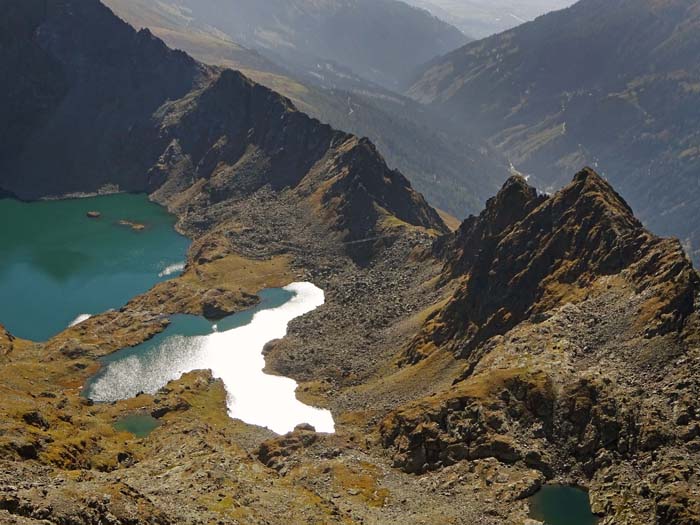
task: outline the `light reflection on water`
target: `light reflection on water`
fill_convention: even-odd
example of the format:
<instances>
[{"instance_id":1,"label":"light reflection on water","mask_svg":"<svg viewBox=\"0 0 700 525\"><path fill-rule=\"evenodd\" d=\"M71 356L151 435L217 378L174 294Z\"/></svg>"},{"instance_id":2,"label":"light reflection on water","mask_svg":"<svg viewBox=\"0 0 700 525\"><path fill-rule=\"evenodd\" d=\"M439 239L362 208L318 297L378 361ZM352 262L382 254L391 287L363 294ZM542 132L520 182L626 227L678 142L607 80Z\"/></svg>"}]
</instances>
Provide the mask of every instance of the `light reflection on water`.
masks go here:
<instances>
[{"instance_id":1,"label":"light reflection on water","mask_svg":"<svg viewBox=\"0 0 700 525\"><path fill-rule=\"evenodd\" d=\"M310 283L294 283L282 289L266 290L261 293L262 303L252 310L232 316L214 325L204 319L190 316L177 316L166 331L150 341L131 349L126 349L107 358L101 372L87 384L87 396L98 402L108 402L135 397L139 392L154 393L171 381L190 371L210 369L214 377L222 379L227 389L229 414L248 423L266 427L279 434L293 430L297 424L306 423L313 425L318 432L334 432L334 423L330 411L314 408L298 401L295 394L297 383L289 378L264 374L263 347L270 341L284 337L290 321L314 310L324 303L324 292Z\"/></svg>"}]
</instances>

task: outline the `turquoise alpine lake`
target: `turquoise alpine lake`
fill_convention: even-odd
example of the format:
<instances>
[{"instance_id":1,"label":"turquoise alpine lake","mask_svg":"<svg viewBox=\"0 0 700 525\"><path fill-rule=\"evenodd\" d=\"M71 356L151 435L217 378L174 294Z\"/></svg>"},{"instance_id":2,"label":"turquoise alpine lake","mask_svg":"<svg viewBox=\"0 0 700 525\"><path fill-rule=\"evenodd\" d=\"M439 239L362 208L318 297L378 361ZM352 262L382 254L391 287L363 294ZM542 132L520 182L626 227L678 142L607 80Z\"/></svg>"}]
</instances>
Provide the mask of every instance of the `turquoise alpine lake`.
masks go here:
<instances>
[{"instance_id":1,"label":"turquoise alpine lake","mask_svg":"<svg viewBox=\"0 0 700 525\"><path fill-rule=\"evenodd\" d=\"M229 415L248 423L266 427L279 434L289 432L302 423L312 424L319 432L334 433L334 421L330 412L303 404L296 397L297 384L293 379L266 374L264 352L267 342L285 337L289 322L318 308L325 300L323 291L310 283L294 283L284 288L263 290L259 294L261 301L255 308L236 314L215 323L200 317L185 315L174 316L170 325L166 330L140 345L122 350L103 358L101 370L85 385L84 395L95 402L113 402L134 397L142 393L154 394L169 382L180 378L183 374L197 370L211 370L214 377L222 380L227 391L227 403Z\"/></svg>"},{"instance_id":2,"label":"turquoise alpine lake","mask_svg":"<svg viewBox=\"0 0 700 525\"><path fill-rule=\"evenodd\" d=\"M547 525L594 525L600 521L591 511L589 496L587 492L579 488L560 485L546 485L530 499L530 518L543 522Z\"/></svg>"},{"instance_id":3,"label":"turquoise alpine lake","mask_svg":"<svg viewBox=\"0 0 700 525\"><path fill-rule=\"evenodd\" d=\"M137 295L145 292L158 282L172 277L182 270L189 241L174 230L175 218L162 207L150 202L145 195L118 194L91 198L26 203L11 199L0 199L0 222L2 226L0 264L0 324L15 336L36 341L44 341L71 325L88 317L123 305ZM97 212L93 218L88 217L89 212Z\"/></svg>"},{"instance_id":4,"label":"turquoise alpine lake","mask_svg":"<svg viewBox=\"0 0 700 525\"><path fill-rule=\"evenodd\" d=\"M126 416L116 421L113 425L114 429L120 432L128 432L138 438L145 438L154 430L160 426L160 422L152 416L144 414L135 414Z\"/></svg>"}]
</instances>

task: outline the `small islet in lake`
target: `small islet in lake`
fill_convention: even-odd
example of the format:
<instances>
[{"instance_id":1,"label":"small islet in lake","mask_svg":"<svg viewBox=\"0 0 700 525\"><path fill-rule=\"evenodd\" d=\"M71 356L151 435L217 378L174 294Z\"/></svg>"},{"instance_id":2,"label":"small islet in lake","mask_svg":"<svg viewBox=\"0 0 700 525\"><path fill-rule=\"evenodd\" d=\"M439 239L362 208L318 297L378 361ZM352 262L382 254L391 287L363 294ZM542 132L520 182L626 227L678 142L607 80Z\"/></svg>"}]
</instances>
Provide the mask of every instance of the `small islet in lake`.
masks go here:
<instances>
[{"instance_id":1,"label":"small islet in lake","mask_svg":"<svg viewBox=\"0 0 700 525\"><path fill-rule=\"evenodd\" d=\"M26 203L10 199L0 199L0 220L5 227L2 236L3 250L0 254L0 297L0 323L15 336L35 341L44 341L72 325L113 308L119 308L160 281L172 278L183 269L189 240L174 231L175 218L143 195L121 194L88 198ZM208 369L227 386L229 414L248 423L263 426L282 434L303 423L312 424L319 432L334 432L334 422L330 412L305 405L296 399L297 384L293 379L265 374L263 348L267 342L286 336L288 322L323 305L324 292L310 283L295 283L283 289L263 290L259 306L215 323L193 316L174 316L167 330L139 346L123 350L105 358L100 372L87 383L84 394L97 402L111 402L136 396L140 392L154 393L168 383L193 370ZM117 428L145 437L155 428L152 420L136 415L116 421Z\"/></svg>"},{"instance_id":2,"label":"small islet in lake","mask_svg":"<svg viewBox=\"0 0 700 525\"><path fill-rule=\"evenodd\" d=\"M0 199L0 222L2 226L0 260L0 322L12 335L35 341L45 341L74 323L84 320L89 316L122 306L135 296L145 292L158 282L173 277L182 267L190 241L174 230L175 218L163 208L149 201L145 195L119 194L89 198L26 203L11 199Z\"/></svg>"}]
</instances>

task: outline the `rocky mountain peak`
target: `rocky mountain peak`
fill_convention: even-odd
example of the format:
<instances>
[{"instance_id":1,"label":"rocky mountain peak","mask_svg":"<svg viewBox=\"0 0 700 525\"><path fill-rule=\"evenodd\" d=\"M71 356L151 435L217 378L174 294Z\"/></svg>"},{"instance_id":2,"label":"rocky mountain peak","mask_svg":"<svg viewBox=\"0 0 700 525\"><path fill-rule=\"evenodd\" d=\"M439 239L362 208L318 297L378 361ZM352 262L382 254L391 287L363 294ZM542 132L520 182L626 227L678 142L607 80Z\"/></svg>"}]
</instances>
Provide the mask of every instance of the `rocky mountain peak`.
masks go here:
<instances>
[{"instance_id":1,"label":"rocky mountain peak","mask_svg":"<svg viewBox=\"0 0 700 525\"><path fill-rule=\"evenodd\" d=\"M9 141L0 143L0 188L25 199L100 191L106 187L123 191L151 193L152 197L175 211L187 212L190 224L182 226L196 229L223 220L223 215L232 211L222 203L240 202L258 192L269 191L275 197L313 210L323 223L340 231L339 239L346 243L378 237L385 223L410 225L443 233L445 227L437 214L399 172L390 170L372 142L336 130L298 111L290 100L232 70L215 68L200 64L182 52L172 50L147 30L136 31L97 0L29 1L26 6L7 10L15 24L3 19L0 53L0 76L10 79L0 97L0 116L4 117L3 135Z\"/></svg>"},{"instance_id":2,"label":"rocky mountain peak","mask_svg":"<svg viewBox=\"0 0 700 525\"><path fill-rule=\"evenodd\" d=\"M457 231L453 234L439 239L435 245L435 253L447 261L447 277L452 278L464 274L475 261L481 251L493 249L498 238L513 225L517 223L542 202L544 197L538 195L536 190L528 185L524 177L517 175L509 178L502 187L498 194L487 201L485 209L478 217L472 216L465 220Z\"/></svg>"},{"instance_id":3,"label":"rocky mountain peak","mask_svg":"<svg viewBox=\"0 0 700 525\"><path fill-rule=\"evenodd\" d=\"M554 197L554 205L561 208L577 209L585 213L589 213L595 210L611 222L610 227L617 223L621 229L628 228L633 229L641 227L641 223L636 218L632 209L627 203L615 190L612 185L591 168L585 168L574 176L573 181Z\"/></svg>"},{"instance_id":4,"label":"rocky mountain peak","mask_svg":"<svg viewBox=\"0 0 700 525\"><path fill-rule=\"evenodd\" d=\"M456 125L494 144L521 171L531 173L538 188L558 188L566 184L568 175L588 163L601 170L632 205L638 217L656 233L680 237L693 257L700 257L700 229L698 225L698 185L694 183L700 160L696 145L697 115L689 109L699 105L700 68L696 59L700 38L700 10L693 0L583 0L564 10L550 13L524 25L464 47L429 63L408 94L433 106L454 119Z\"/></svg>"},{"instance_id":5,"label":"rocky mountain peak","mask_svg":"<svg viewBox=\"0 0 700 525\"><path fill-rule=\"evenodd\" d=\"M524 177L517 175L509 178L496 196L488 201L486 207L486 216L488 216L488 223L494 233L501 231L521 219L536 205L540 202L538 195L536 190L528 185Z\"/></svg>"},{"instance_id":6,"label":"rocky mountain peak","mask_svg":"<svg viewBox=\"0 0 700 525\"><path fill-rule=\"evenodd\" d=\"M426 347L447 344L459 355L466 356L482 342L557 306L580 299L582 293L603 276L619 276L640 292L646 290L650 297L648 309L643 311L648 334L654 335L680 329L686 317L693 312L693 303L698 287L698 277L677 239L660 239L645 230L623 198L596 172L588 168L577 174L569 185L550 197L540 196L519 177L511 178L479 217L468 218L457 232L438 241L435 248L446 262L443 281L457 280L459 285L448 305L431 319L409 350L411 360L419 359Z\"/></svg>"}]
</instances>

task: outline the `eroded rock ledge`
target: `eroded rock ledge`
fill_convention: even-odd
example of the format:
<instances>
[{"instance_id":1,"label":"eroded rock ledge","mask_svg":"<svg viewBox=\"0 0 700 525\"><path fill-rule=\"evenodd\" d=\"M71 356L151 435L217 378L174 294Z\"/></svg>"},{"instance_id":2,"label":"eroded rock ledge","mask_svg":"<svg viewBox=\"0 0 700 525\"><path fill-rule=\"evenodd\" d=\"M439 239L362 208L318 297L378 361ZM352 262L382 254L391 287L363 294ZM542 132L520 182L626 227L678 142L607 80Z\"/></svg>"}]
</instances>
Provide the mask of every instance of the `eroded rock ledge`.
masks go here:
<instances>
[{"instance_id":1,"label":"eroded rock ledge","mask_svg":"<svg viewBox=\"0 0 700 525\"><path fill-rule=\"evenodd\" d=\"M607 516L605 523L633 523L696 524L700 518L697 487L700 458L700 421L695 400L700 392L697 303L700 280L677 240L657 238L643 228L621 197L597 174L588 168L575 176L573 183L551 197L540 196L519 177L509 180L480 216L469 218L455 234L437 240L433 251L445 261L442 283L457 286L450 299L427 319L417 337L408 345L402 364L419 363L444 350L464 361L463 370L452 387L391 412L379 426L384 445L393 451L394 465L407 471L420 473L486 457L540 471L549 478L574 481L590 487L595 510Z\"/></svg>"}]
</instances>

